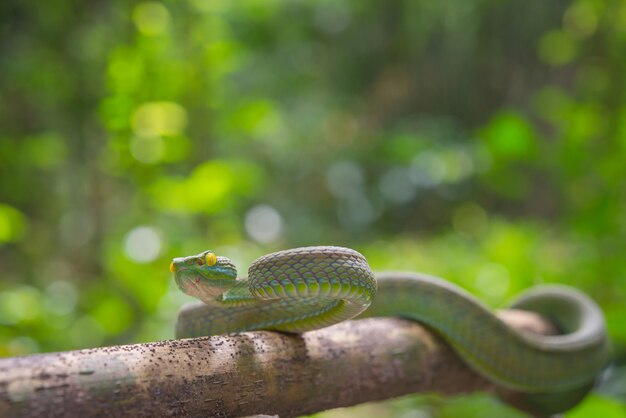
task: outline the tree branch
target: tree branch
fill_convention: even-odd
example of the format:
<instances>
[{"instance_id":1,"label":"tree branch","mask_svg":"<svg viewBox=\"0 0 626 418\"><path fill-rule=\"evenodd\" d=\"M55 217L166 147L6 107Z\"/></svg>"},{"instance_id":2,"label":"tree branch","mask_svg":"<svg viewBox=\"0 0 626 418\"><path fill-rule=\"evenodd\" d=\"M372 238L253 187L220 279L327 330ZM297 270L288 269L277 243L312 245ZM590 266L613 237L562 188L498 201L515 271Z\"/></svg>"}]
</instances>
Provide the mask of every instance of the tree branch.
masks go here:
<instances>
[{"instance_id":1,"label":"tree branch","mask_svg":"<svg viewBox=\"0 0 626 418\"><path fill-rule=\"evenodd\" d=\"M0 417L75 417L110 416L123 417L168 416L174 417L241 416L256 414L273 414L288 417L418 392L437 392L450 395L481 390L494 391L492 384L470 371L438 337L417 323L393 318L373 318L347 322L299 336L268 332L250 332L233 335L169 341L0 359ZM551 333L550 325L536 315L519 311L504 311L501 317L512 326L541 333Z\"/></svg>"}]
</instances>

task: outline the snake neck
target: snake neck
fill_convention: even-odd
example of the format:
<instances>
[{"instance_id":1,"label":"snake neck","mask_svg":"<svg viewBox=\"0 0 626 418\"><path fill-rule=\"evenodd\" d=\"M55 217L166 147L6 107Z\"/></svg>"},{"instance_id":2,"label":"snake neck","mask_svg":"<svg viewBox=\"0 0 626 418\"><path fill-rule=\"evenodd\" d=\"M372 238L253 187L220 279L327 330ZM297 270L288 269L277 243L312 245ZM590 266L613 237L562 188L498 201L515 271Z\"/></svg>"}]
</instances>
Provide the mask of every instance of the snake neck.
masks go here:
<instances>
[{"instance_id":1,"label":"snake neck","mask_svg":"<svg viewBox=\"0 0 626 418\"><path fill-rule=\"evenodd\" d=\"M263 303L249 291L249 281L245 278L240 278L231 284L231 285L223 294L218 296L217 299L219 304L232 306L237 305L243 305L253 303Z\"/></svg>"}]
</instances>

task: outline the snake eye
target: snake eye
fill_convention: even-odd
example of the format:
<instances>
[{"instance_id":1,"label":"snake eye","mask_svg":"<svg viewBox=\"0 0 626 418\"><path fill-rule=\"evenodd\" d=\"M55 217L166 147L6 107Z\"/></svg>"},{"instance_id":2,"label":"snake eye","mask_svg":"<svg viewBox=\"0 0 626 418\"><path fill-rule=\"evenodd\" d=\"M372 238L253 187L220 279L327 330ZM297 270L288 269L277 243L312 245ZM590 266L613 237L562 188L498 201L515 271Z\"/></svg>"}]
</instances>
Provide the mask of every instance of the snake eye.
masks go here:
<instances>
[{"instance_id":1,"label":"snake eye","mask_svg":"<svg viewBox=\"0 0 626 418\"><path fill-rule=\"evenodd\" d=\"M205 263L204 259L201 258L197 258L196 260L196 264L199 266L203 266Z\"/></svg>"},{"instance_id":2,"label":"snake eye","mask_svg":"<svg viewBox=\"0 0 626 418\"><path fill-rule=\"evenodd\" d=\"M207 265L210 266L214 266L217 262L217 258L215 254L210 252L206 254L205 259Z\"/></svg>"}]
</instances>

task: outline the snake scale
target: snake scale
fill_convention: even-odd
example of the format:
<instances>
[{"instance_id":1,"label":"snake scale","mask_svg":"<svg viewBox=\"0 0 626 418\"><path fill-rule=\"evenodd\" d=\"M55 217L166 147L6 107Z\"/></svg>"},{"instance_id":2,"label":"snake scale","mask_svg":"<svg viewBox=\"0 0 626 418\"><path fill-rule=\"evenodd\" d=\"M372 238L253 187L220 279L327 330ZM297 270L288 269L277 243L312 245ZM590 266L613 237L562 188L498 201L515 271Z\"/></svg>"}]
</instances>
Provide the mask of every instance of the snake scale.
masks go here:
<instances>
[{"instance_id":1,"label":"snake scale","mask_svg":"<svg viewBox=\"0 0 626 418\"><path fill-rule=\"evenodd\" d=\"M534 287L519 297L510 307L536 312L553 321L562 334L549 336L517 332L505 324L469 293L444 280L416 273L385 273L374 275L364 256L352 249L328 246L291 249L269 254L255 260L249 268L248 278L237 278L237 271L231 260L208 251L193 256L175 258L170 266L180 290L204 302L186 306L180 311L176 327L176 338L193 337L263 329L294 333L299 333L320 328L355 317L395 316L419 321L432 329L448 342L472 369L500 386L523 393L526 402L543 414L551 414L570 408L584 396L608 361L609 347L603 315L599 307L585 294L573 288L562 285L546 285Z\"/></svg>"}]
</instances>

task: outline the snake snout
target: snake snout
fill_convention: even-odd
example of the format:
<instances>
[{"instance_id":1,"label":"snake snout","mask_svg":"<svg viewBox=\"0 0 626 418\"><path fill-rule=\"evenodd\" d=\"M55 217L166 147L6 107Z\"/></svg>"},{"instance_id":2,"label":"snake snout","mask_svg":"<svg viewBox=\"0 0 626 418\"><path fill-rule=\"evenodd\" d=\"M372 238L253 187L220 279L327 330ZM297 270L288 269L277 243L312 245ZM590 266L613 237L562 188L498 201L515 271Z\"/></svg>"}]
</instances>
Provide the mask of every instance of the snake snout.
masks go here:
<instances>
[{"instance_id":1,"label":"snake snout","mask_svg":"<svg viewBox=\"0 0 626 418\"><path fill-rule=\"evenodd\" d=\"M178 267L184 263L185 258L181 257L178 257L173 259L169 266L170 272L175 273L178 269Z\"/></svg>"}]
</instances>

